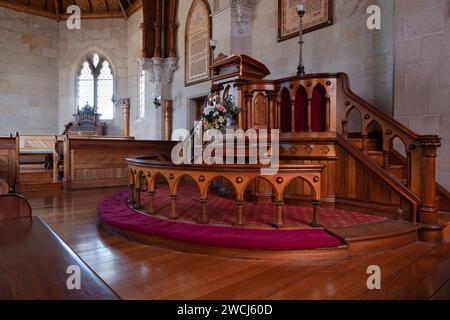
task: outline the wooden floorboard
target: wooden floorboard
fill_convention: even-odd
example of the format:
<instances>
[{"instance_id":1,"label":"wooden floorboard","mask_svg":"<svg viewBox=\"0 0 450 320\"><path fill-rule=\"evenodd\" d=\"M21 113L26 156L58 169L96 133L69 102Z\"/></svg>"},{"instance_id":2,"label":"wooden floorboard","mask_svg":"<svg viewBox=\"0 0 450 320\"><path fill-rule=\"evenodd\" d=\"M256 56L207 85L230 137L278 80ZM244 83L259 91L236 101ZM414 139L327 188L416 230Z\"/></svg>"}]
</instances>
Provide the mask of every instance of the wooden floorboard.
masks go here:
<instances>
[{"instance_id":1,"label":"wooden floorboard","mask_svg":"<svg viewBox=\"0 0 450 320\"><path fill-rule=\"evenodd\" d=\"M325 261L244 260L183 253L132 242L110 234L99 227L96 215L96 205L101 199L118 190L115 188L66 192L53 191L25 194L32 204L34 214L42 217L55 231L78 255L124 299L450 299L450 243L435 245L419 242L398 249L362 256ZM371 265L379 265L382 271L382 291L369 291L366 285L367 277L367 268Z\"/></svg>"}]
</instances>

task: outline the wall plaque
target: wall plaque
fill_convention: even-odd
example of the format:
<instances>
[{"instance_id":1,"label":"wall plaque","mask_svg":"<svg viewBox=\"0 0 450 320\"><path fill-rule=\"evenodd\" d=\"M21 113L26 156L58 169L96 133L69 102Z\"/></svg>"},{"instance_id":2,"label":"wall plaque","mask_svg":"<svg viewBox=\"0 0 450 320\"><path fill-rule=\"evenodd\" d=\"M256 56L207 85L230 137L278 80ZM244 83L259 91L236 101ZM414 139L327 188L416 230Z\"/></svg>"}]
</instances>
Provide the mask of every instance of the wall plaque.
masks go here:
<instances>
[{"instance_id":1,"label":"wall plaque","mask_svg":"<svg viewBox=\"0 0 450 320\"><path fill-rule=\"evenodd\" d=\"M185 60L186 58L185 67L185 84L190 85L205 81L209 79L209 68L211 61L211 52L209 44L209 40L211 39L211 11L208 3L204 0L194 0L190 9L187 20L185 40Z\"/></svg>"},{"instance_id":2,"label":"wall plaque","mask_svg":"<svg viewBox=\"0 0 450 320\"><path fill-rule=\"evenodd\" d=\"M295 37L299 35L299 18L296 11L296 5L299 3L304 3L306 12L303 21L304 34L333 24L333 0L305 0L301 1L295 0L279 0L279 17L278 40L280 42Z\"/></svg>"}]
</instances>

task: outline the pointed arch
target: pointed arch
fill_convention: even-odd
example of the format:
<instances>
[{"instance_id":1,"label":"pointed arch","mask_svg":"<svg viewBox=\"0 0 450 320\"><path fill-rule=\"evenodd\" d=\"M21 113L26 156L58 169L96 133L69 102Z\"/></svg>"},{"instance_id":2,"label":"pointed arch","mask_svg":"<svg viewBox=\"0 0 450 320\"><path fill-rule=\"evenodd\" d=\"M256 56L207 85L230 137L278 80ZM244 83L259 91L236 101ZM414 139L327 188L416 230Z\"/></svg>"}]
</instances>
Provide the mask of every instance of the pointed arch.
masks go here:
<instances>
[{"instance_id":1,"label":"pointed arch","mask_svg":"<svg viewBox=\"0 0 450 320\"><path fill-rule=\"evenodd\" d=\"M359 134L359 137L362 133L362 126L363 124L361 111L355 106L351 106L353 107L350 107L345 116L345 120L347 121L348 125L348 131L350 135L355 134Z\"/></svg>"},{"instance_id":2,"label":"pointed arch","mask_svg":"<svg viewBox=\"0 0 450 320\"><path fill-rule=\"evenodd\" d=\"M212 36L212 20L211 16L212 12L208 0L194 0L190 7L186 22L185 41L185 85L192 85L208 80L210 75L209 70L212 60L212 58L209 41ZM206 59L196 58L197 57L206 57Z\"/></svg>"},{"instance_id":3,"label":"pointed arch","mask_svg":"<svg viewBox=\"0 0 450 320\"><path fill-rule=\"evenodd\" d=\"M283 88L281 92L280 114L280 130L284 133L291 132L292 126L292 103L291 96L288 89L287 88Z\"/></svg>"},{"instance_id":4,"label":"pointed arch","mask_svg":"<svg viewBox=\"0 0 450 320\"><path fill-rule=\"evenodd\" d=\"M76 106L75 113L86 105L93 107L95 111L101 115L101 119L108 120L112 120L114 117L114 104L113 99L115 91L115 72L114 67L110 60L103 54L98 51L94 51L84 55L76 70L76 92L75 97L76 101L75 106Z\"/></svg>"},{"instance_id":5,"label":"pointed arch","mask_svg":"<svg viewBox=\"0 0 450 320\"><path fill-rule=\"evenodd\" d=\"M367 125L365 129L365 133L366 133L368 138L371 139L376 140L376 151L382 151L383 149L383 128L378 121L374 119Z\"/></svg>"},{"instance_id":6,"label":"pointed arch","mask_svg":"<svg viewBox=\"0 0 450 320\"><path fill-rule=\"evenodd\" d=\"M295 131L298 132L305 132L307 129L307 124L308 118L307 114L308 102L307 92L305 88L304 87L300 85L297 89L295 97Z\"/></svg>"},{"instance_id":7,"label":"pointed arch","mask_svg":"<svg viewBox=\"0 0 450 320\"><path fill-rule=\"evenodd\" d=\"M311 130L314 132L322 132L326 130L327 124L326 113L327 103L326 90L321 84L317 84L313 91L311 103Z\"/></svg>"}]
</instances>

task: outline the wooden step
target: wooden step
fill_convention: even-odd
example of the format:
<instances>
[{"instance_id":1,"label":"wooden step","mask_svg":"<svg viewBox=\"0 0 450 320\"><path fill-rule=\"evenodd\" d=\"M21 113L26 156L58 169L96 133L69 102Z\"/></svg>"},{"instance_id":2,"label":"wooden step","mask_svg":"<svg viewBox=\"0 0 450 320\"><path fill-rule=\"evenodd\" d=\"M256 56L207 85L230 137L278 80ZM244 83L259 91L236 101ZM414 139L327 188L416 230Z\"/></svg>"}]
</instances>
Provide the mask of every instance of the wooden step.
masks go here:
<instances>
[{"instance_id":1,"label":"wooden step","mask_svg":"<svg viewBox=\"0 0 450 320\"><path fill-rule=\"evenodd\" d=\"M390 165L389 168L389 173L395 177L401 180L406 178L406 167L403 165Z\"/></svg>"},{"instance_id":2,"label":"wooden step","mask_svg":"<svg viewBox=\"0 0 450 320\"><path fill-rule=\"evenodd\" d=\"M62 190L63 186L62 182L58 181L54 181L51 177L50 179L30 180L21 181L20 188L20 192L27 192L48 191L53 191Z\"/></svg>"},{"instance_id":3,"label":"wooden step","mask_svg":"<svg viewBox=\"0 0 450 320\"><path fill-rule=\"evenodd\" d=\"M22 182L25 181L30 181L46 179L51 179L53 175L52 171L42 171L40 172L21 172L20 174L20 178Z\"/></svg>"},{"instance_id":4,"label":"wooden step","mask_svg":"<svg viewBox=\"0 0 450 320\"><path fill-rule=\"evenodd\" d=\"M363 225L327 229L333 234L340 236L348 244L353 255L363 254L397 248L416 242L418 239L418 231L420 226L410 222L402 221L387 220L381 222Z\"/></svg>"},{"instance_id":5,"label":"wooden step","mask_svg":"<svg viewBox=\"0 0 450 320\"><path fill-rule=\"evenodd\" d=\"M378 140L374 139L367 139L367 149L370 151L376 151L377 149ZM362 138L348 138L349 141L360 149L362 149Z\"/></svg>"},{"instance_id":6,"label":"wooden step","mask_svg":"<svg viewBox=\"0 0 450 320\"><path fill-rule=\"evenodd\" d=\"M383 152L381 151L369 151L368 154L368 156L379 164L382 165L384 161L383 154Z\"/></svg>"}]
</instances>

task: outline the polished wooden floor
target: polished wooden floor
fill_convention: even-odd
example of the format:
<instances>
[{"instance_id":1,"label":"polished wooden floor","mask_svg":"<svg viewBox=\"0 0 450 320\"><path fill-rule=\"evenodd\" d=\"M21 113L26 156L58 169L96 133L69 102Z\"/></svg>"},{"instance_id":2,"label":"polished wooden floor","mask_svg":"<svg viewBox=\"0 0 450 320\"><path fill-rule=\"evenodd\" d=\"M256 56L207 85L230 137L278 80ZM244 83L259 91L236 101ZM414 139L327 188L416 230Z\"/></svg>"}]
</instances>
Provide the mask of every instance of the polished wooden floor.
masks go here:
<instances>
[{"instance_id":1,"label":"polished wooden floor","mask_svg":"<svg viewBox=\"0 0 450 320\"><path fill-rule=\"evenodd\" d=\"M450 299L450 243L436 245L418 242L399 249L347 259L328 261L300 261L244 260L188 254L143 245L110 235L98 226L96 215L96 204L104 197L118 189L104 189L71 192L67 193L56 191L25 194L32 204L34 215L41 216L76 253L124 299ZM379 265L382 270L382 291L369 291L366 285L367 277L366 271L369 265Z\"/></svg>"}]
</instances>

